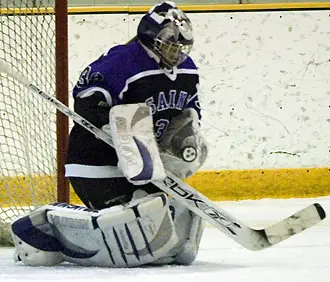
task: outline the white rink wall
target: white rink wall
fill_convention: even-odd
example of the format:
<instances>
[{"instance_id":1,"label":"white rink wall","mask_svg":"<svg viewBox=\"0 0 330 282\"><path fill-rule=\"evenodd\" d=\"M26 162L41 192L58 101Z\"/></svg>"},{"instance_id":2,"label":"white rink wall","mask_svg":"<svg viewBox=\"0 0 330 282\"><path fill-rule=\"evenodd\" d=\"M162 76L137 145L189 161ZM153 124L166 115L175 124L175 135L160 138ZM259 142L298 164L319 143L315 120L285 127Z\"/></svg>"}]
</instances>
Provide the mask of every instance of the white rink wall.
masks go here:
<instances>
[{"instance_id":1,"label":"white rink wall","mask_svg":"<svg viewBox=\"0 0 330 282\"><path fill-rule=\"evenodd\" d=\"M203 169L232 169L317 167L328 166L330 161L330 11L316 11L209 13L189 14L194 26L196 43L192 55L200 69L201 81L201 102L203 109L203 131L210 147L210 154ZM69 15L69 52L70 90L75 83L81 70L113 45L124 43L134 36L141 15L113 14L115 15Z\"/></svg>"},{"instance_id":2,"label":"white rink wall","mask_svg":"<svg viewBox=\"0 0 330 282\"><path fill-rule=\"evenodd\" d=\"M210 154L202 169L234 169L327 167L330 163L330 10L317 11L308 11L189 13L194 26L196 44L191 54L200 68L201 82L201 100L203 119L203 131L210 148ZM28 148L24 142L28 137L20 133L30 126L46 129L49 118L44 115L50 111L46 102L40 101L45 108L42 118L38 120L40 108L35 106L28 117L25 112L25 105L35 105L30 101L43 99L28 96L21 88L17 88L18 97L24 97L24 104L20 99L22 110L19 114L16 105L11 95L0 95L0 117L8 117L8 122L0 128L0 141L2 153L0 167L5 168L4 175L26 174L41 170L39 163L55 160L55 149L49 147L54 132L49 135L47 141L42 141L37 131L30 136L32 148ZM136 29L142 15L132 14L86 14L82 15L69 15L69 89L72 89L82 70L91 62L112 46L126 42L136 34ZM42 44L42 38L38 38L38 54L29 61L19 57L14 60L20 70L45 90L51 92L52 86L49 82L54 75L52 67L48 70L47 77L36 74L34 70L39 66L55 65L49 59L51 50ZM28 154L28 167L23 167L17 157L12 159L14 144L19 155ZM2 136L9 136L17 131L22 141L11 144ZM7 48L2 49L15 57L20 45L13 44L14 54ZM7 98L14 108L12 114L5 104ZM47 154L40 148L47 142ZM27 72L24 67L31 63L32 67ZM49 129L55 130L53 123Z\"/></svg>"}]
</instances>

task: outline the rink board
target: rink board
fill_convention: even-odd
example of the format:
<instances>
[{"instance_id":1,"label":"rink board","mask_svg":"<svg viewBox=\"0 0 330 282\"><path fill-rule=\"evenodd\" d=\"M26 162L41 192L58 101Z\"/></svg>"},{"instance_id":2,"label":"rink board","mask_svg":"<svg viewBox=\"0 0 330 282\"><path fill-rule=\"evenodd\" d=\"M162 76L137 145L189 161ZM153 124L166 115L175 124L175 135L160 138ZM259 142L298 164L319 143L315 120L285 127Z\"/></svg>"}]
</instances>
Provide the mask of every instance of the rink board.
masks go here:
<instances>
[{"instance_id":1,"label":"rink board","mask_svg":"<svg viewBox=\"0 0 330 282\"><path fill-rule=\"evenodd\" d=\"M186 180L187 183L214 201L258 199L267 198L306 198L324 196L330 195L330 168L302 168L300 169L270 169L242 170L200 171ZM26 177L10 177L12 178L0 179L0 205L5 206L11 203L10 196L15 195L15 201L23 205L31 205L31 190L27 184ZM56 191L54 190L55 184L55 179L51 177L44 177L40 176L34 185L34 197L39 202L44 202L45 196L53 194L55 200ZM79 203L80 202L71 188L71 203ZM7 192L10 186L10 194Z\"/></svg>"}]
</instances>

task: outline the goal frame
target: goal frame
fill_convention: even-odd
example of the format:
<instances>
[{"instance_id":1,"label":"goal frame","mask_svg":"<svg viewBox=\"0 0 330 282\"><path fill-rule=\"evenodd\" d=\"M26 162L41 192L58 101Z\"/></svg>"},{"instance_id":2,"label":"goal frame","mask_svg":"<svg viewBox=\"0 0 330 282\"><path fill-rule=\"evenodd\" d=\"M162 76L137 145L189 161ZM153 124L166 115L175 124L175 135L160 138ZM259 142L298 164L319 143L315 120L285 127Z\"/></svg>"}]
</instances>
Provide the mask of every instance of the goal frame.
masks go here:
<instances>
[{"instance_id":1,"label":"goal frame","mask_svg":"<svg viewBox=\"0 0 330 282\"><path fill-rule=\"evenodd\" d=\"M56 57L56 69L55 67L56 75L56 98L68 107L69 94L68 91L68 0L55 0L55 29L56 51L55 49ZM58 111L56 113L56 136L57 150L56 154L57 158L57 201L70 203L70 191L68 179L65 176L65 170L64 166L65 164L69 131L69 124L68 117Z\"/></svg>"}]
</instances>

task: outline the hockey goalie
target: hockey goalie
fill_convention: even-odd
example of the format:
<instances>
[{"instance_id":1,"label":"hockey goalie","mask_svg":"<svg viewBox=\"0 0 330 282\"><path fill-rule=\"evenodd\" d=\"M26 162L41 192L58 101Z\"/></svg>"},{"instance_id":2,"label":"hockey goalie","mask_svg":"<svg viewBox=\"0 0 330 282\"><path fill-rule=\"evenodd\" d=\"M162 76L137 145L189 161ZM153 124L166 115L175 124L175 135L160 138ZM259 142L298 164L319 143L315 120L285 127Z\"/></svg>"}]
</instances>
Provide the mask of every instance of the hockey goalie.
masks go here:
<instances>
[{"instance_id":1,"label":"hockey goalie","mask_svg":"<svg viewBox=\"0 0 330 282\"><path fill-rule=\"evenodd\" d=\"M164 180L167 170L183 179L195 173L203 164L207 155L207 147L200 131L199 121L201 117L198 94L199 79L198 70L189 54L193 44L192 28L190 20L173 2L167 1L151 8L142 18L139 24L136 38L127 44L113 47L84 69L73 91L75 112L106 132L114 143L111 147L78 124L74 125L70 133L66 167L66 174L74 190L85 206L79 206L62 203L55 203L40 207L29 214L16 219L10 226L16 250L15 261L34 266L50 266L65 262L88 266L115 267L132 267L146 265L178 264L187 265L195 261L203 231L202 219L157 188L152 182Z\"/></svg>"}]
</instances>

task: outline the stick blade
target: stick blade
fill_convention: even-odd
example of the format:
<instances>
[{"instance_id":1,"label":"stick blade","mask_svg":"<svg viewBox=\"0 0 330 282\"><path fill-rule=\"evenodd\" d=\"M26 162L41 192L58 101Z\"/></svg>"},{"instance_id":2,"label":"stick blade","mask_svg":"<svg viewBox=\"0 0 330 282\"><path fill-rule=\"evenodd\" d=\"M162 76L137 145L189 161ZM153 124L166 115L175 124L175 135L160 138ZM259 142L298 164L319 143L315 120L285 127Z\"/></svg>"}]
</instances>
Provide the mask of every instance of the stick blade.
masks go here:
<instances>
[{"instance_id":1,"label":"stick blade","mask_svg":"<svg viewBox=\"0 0 330 282\"><path fill-rule=\"evenodd\" d=\"M315 203L294 214L287 218L265 229L264 230L265 234L270 245L274 245L287 239L315 225L321 221L326 218L326 214L324 210L320 204Z\"/></svg>"},{"instance_id":2,"label":"stick blade","mask_svg":"<svg viewBox=\"0 0 330 282\"><path fill-rule=\"evenodd\" d=\"M224 210L217 204L211 201L206 197L191 187L172 173L167 171L167 178L163 181L157 181L153 182L155 185L182 204L217 228L226 235L234 240L242 246L252 251L257 251L265 249L278 243L313 226L323 220L326 216L325 212L321 205L316 203L309 206L274 225L264 229L258 230L250 227Z\"/></svg>"}]
</instances>

